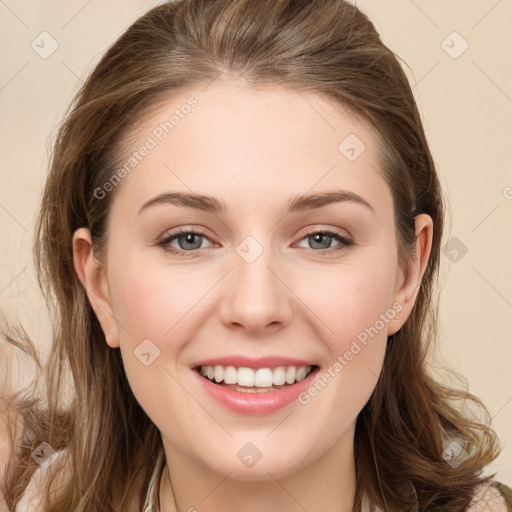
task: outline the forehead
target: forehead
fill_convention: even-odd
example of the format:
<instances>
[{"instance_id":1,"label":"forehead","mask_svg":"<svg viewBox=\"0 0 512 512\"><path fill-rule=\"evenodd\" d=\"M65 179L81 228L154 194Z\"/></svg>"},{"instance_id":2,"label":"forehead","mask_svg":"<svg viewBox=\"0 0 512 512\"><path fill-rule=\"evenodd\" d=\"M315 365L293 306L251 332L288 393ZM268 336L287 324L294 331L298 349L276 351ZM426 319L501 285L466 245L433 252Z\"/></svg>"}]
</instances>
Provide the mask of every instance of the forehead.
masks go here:
<instances>
[{"instance_id":1,"label":"forehead","mask_svg":"<svg viewBox=\"0 0 512 512\"><path fill-rule=\"evenodd\" d=\"M376 201L389 201L390 197L379 171L377 134L369 125L324 95L280 87L252 87L237 81L219 79L207 86L197 87L169 96L141 121L128 139L119 161L128 171L117 189L116 194L141 204L151 196L166 190L179 190L218 196L228 202L239 195L250 193L253 198L262 193L267 200L335 188L347 188L357 193L373 196ZM125 165L131 159L134 166Z\"/></svg>"}]
</instances>

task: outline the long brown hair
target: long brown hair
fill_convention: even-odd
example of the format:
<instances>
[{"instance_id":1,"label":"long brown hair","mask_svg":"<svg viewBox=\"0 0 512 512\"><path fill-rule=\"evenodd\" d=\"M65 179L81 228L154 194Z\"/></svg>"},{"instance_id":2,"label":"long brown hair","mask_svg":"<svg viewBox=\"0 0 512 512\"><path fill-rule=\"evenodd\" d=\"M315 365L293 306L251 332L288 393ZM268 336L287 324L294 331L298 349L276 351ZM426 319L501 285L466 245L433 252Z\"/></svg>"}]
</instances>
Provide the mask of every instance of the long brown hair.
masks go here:
<instances>
[{"instance_id":1,"label":"long brown hair","mask_svg":"<svg viewBox=\"0 0 512 512\"><path fill-rule=\"evenodd\" d=\"M408 510L416 498L421 511L465 511L478 484L492 477L482 477L482 469L498 455L497 435L489 426L489 413L481 401L466 391L437 382L426 358L436 341L438 301L435 296L445 209L441 189L411 87L396 55L384 45L371 20L355 6L343 0L173 0L152 9L139 19L112 45L78 92L57 135L36 228L34 252L38 278L54 320L52 351L43 369L47 392L44 400L12 393L9 404L24 418L3 486L9 508L14 509L37 465L30 454L43 441L56 450L67 448L70 466L62 470L64 486L54 493L48 511L125 511L133 497L128 492L135 480L141 480L140 507L161 442L159 433L131 392L118 349L110 349L74 269L71 239L76 228L90 228L95 252L100 260L107 241L105 226L115 189L100 198L96 191L112 178L119 164L120 151L139 121L166 97L198 84L208 84L222 73L256 86L282 86L323 95L370 124L379 138L381 171L392 192L400 264L404 266L414 250L415 216L424 212L433 219L434 229L430 258L412 312L402 328L389 338L383 369L373 394L358 416L354 438L358 488L354 510L359 510L363 493L375 504L387 511ZM20 329L4 333L6 338L26 351L33 345ZM467 400L485 414L485 423L461 411ZM450 448L468 455L459 463L449 463L445 448ZM63 386L65 376L72 378Z\"/></svg>"}]
</instances>

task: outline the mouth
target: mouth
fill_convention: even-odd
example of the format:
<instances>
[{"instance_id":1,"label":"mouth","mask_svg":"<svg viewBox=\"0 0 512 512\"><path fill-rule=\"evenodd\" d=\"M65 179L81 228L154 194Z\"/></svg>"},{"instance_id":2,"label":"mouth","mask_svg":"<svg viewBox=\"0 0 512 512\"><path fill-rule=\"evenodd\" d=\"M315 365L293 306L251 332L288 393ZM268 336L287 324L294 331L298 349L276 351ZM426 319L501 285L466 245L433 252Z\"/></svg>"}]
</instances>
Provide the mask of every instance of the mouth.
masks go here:
<instances>
[{"instance_id":1,"label":"mouth","mask_svg":"<svg viewBox=\"0 0 512 512\"><path fill-rule=\"evenodd\" d=\"M319 365L301 366L293 365L261 368L257 368L217 365L213 366L209 365L200 365L193 369L204 379L219 386L243 393L261 393L274 392L284 388L290 388L300 382L319 369Z\"/></svg>"}]
</instances>

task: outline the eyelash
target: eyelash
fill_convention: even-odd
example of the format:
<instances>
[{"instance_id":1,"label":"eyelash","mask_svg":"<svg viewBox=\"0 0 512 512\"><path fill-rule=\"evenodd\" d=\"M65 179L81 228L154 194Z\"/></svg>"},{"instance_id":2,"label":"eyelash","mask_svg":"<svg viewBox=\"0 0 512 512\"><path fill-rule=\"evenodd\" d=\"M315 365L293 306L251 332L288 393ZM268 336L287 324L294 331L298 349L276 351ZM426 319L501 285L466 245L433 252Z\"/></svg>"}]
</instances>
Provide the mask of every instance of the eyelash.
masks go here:
<instances>
[{"instance_id":1,"label":"eyelash","mask_svg":"<svg viewBox=\"0 0 512 512\"><path fill-rule=\"evenodd\" d=\"M164 251L181 257L192 257L197 256L196 252L202 249L195 249L188 251L177 249L169 246L170 242L184 235L189 234L197 235L208 238L206 234L200 231L196 231L188 229L180 229L180 230L169 235L157 243ZM340 242L340 245L333 248L321 250L317 250L309 248L309 250L314 252L322 256L325 256L335 251L347 248L351 248L354 244L354 242L346 237L336 232L325 230L314 230L305 234L300 240L319 234L327 235Z\"/></svg>"}]
</instances>

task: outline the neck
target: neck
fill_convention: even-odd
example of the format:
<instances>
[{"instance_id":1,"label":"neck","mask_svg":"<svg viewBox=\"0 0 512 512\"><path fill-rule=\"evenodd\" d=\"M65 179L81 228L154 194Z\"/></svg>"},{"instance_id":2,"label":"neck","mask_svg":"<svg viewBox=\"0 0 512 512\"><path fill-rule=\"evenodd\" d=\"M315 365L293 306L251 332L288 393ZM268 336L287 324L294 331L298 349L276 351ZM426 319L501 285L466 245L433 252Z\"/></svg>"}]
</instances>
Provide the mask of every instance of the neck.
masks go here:
<instances>
[{"instance_id":1,"label":"neck","mask_svg":"<svg viewBox=\"0 0 512 512\"><path fill-rule=\"evenodd\" d=\"M338 441L335 445L328 447L322 455L294 472L283 475L276 475L270 470L259 476L257 480L241 480L219 473L191 458L163 438L166 458L171 463L163 470L160 491L161 512L216 512L220 510L228 512L254 512L279 510L289 512L352 512L355 500L356 486L355 465L353 453L353 430Z\"/></svg>"}]
</instances>

